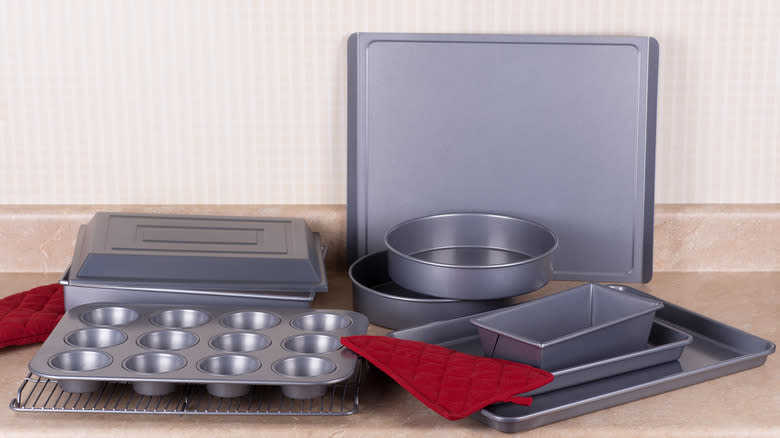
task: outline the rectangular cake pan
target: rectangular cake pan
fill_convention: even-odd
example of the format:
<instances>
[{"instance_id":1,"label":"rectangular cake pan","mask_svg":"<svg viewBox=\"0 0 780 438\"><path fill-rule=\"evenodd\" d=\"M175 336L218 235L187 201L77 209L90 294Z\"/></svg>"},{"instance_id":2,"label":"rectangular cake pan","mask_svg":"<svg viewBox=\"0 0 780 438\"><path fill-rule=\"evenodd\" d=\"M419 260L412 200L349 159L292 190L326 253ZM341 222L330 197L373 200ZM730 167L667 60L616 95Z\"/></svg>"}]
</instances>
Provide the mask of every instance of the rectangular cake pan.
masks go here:
<instances>
[{"instance_id":1,"label":"rectangular cake pan","mask_svg":"<svg viewBox=\"0 0 780 438\"><path fill-rule=\"evenodd\" d=\"M685 347L692 342L692 337L688 334L657 320L653 325L648 344L633 352L583 364L550 371L554 376L553 382L522 395L533 396L643 368L677 360ZM465 353L480 356L484 355L477 328L468 322L472 317L462 317L445 321L441 321L397 331L390 333L389 336L402 339L412 340L439 345Z\"/></svg>"},{"instance_id":2,"label":"rectangular cake pan","mask_svg":"<svg viewBox=\"0 0 780 438\"><path fill-rule=\"evenodd\" d=\"M115 284L108 284L102 285L96 282L89 282L85 284L73 283L70 277L70 268L68 268L59 282L63 286L65 311L81 305L100 302L147 304L215 305L239 305L253 307L277 307L300 308L310 307L316 296L316 292L259 292L218 290L168 289L163 286L140 285L134 287Z\"/></svg>"},{"instance_id":3,"label":"rectangular cake pan","mask_svg":"<svg viewBox=\"0 0 780 438\"><path fill-rule=\"evenodd\" d=\"M97 285L102 286L113 284L125 287L208 290L321 292L327 290L323 250L318 234L311 231L303 219L113 213L98 212L88 224L80 229L71 266L70 283L79 286Z\"/></svg>"},{"instance_id":4,"label":"rectangular cake pan","mask_svg":"<svg viewBox=\"0 0 780 438\"><path fill-rule=\"evenodd\" d=\"M328 386L349 379L355 371L357 356L340 345L340 337L365 334L369 322L364 315L346 310L264 308L240 306L166 306L143 304L96 303L73 308L67 312L29 364L30 371L40 376L57 380L64 392L80 393L98 391L105 382L129 382L137 393L150 396L165 395L175 390L176 385L184 383L205 385L211 395L227 398L240 397L249 392L252 385L280 386L285 396L292 399L309 399L323 396Z\"/></svg>"},{"instance_id":5,"label":"rectangular cake pan","mask_svg":"<svg viewBox=\"0 0 780 438\"><path fill-rule=\"evenodd\" d=\"M561 241L551 267L553 280L648 282L652 273L652 261L658 45L654 38L622 36L572 36L380 33L356 33L348 41L348 142L347 247L349 261L384 249L383 235L392 227L412 218L455 212L493 213L524 218L549 227Z\"/></svg>"},{"instance_id":6,"label":"rectangular cake pan","mask_svg":"<svg viewBox=\"0 0 780 438\"><path fill-rule=\"evenodd\" d=\"M554 370L637 350L646 346L656 311L663 307L662 303L622 292L598 284L590 283L545 297L472 318L470 322L478 328L482 345L487 356L521 362L547 370Z\"/></svg>"}]
</instances>

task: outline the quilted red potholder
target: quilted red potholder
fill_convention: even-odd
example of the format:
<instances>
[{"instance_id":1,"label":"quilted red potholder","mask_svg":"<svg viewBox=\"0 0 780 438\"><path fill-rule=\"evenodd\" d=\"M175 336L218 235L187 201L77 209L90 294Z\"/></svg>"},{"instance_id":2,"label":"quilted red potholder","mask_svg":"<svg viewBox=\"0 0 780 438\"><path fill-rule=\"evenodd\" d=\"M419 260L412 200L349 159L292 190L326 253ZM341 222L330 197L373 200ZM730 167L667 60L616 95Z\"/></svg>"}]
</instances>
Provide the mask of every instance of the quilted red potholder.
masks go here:
<instances>
[{"instance_id":1,"label":"quilted red potholder","mask_svg":"<svg viewBox=\"0 0 780 438\"><path fill-rule=\"evenodd\" d=\"M64 298L62 286L58 284L53 284L38 287L6 297L0 300L0 348L12 345L24 345L44 341L55 327L64 313Z\"/></svg>"},{"instance_id":2,"label":"quilted red potholder","mask_svg":"<svg viewBox=\"0 0 780 438\"><path fill-rule=\"evenodd\" d=\"M493 403L508 402L529 406L532 398L514 396L517 394L527 392L547 384L553 380L553 374L524 364L503 360L470 355L435 345L381 336L364 336L341 337L341 343L382 370L427 406L449 420L461 419Z\"/></svg>"}]
</instances>

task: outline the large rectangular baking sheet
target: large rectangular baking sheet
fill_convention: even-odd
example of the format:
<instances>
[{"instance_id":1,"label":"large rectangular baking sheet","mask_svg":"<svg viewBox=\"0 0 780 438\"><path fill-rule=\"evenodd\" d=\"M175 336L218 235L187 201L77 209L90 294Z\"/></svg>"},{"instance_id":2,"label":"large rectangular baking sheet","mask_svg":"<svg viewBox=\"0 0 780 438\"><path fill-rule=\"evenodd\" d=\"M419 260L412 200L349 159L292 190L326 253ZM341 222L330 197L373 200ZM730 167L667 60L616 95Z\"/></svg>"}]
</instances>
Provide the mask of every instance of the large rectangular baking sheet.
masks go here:
<instances>
[{"instance_id":1,"label":"large rectangular baking sheet","mask_svg":"<svg viewBox=\"0 0 780 438\"><path fill-rule=\"evenodd\" d=\"M692 343L686 346L678 360L534 396L533 405L528 407L504 403L491 405L471 416L476 419L502 432L519 432L698 383L704 381L760 366L765 363L767 356L775 352L775 345L768 341L626 286L611 286L640 296L662 301L665 307L657 312L656 320L690 334L693 338Z\"/></svg>"},{"instance_id":2,"label":"large rectangular baking sheet","mask_svg":"<svg viewBox=\"0 0 780 438\"><path fill-rule=\"evenodd\" d=\"M650 37L630 37L358 33L351 36L348 46L349 106L347 251L349 260L384 249L383 236L391 226L415 217L448 212L491 212L526 218L550 227L561 241L553 265L554 280L648 282L652 273L652 255L658 43Z\"/></svg>"}]
</instances>

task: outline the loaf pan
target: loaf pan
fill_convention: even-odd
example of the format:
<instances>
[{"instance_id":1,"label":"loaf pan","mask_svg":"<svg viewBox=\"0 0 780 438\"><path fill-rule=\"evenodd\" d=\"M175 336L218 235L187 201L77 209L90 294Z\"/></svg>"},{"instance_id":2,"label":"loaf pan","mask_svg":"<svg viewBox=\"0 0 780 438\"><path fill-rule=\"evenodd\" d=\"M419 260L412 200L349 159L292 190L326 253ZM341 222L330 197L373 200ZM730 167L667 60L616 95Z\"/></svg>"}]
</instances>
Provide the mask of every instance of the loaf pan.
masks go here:
<instances>
[{"instance_id":1,"label":"loaf pan","mask_svg":"<svg viewBox=\"0 0 780 438\"><path fill-rule=\"evenodd\" d=\"M547 370L553 370L627 353L643 348L647 343L656 311L663 307L662 303L622 292L611 288L591 283L471 319L471 323L478 328L483 348L487 356L521 362Z\"/></svg>"}]
</instances>

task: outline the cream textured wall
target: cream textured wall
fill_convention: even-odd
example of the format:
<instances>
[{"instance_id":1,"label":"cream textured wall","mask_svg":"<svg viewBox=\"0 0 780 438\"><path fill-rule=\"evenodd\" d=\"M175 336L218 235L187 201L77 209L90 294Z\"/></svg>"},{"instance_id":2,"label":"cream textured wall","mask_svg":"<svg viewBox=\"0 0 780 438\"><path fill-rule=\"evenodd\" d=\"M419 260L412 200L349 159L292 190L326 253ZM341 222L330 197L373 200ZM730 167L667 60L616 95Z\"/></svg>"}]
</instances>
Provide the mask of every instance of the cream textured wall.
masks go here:
<instances>
[{"instance_id":1,"label":"cream textured wall","mask_svg":"<svg viewBox=\"0 0 780 438\"><path fill-rule=\"evenodd\" d=\"M780 141L780 0L638 1L392 1L327 0L231 1L160 1L0 0L0 204L252 204L345 203L346 195L346 38L354 31L652 35L660 41L661 53L656 201L660 203L779 203L778 173Z\"/></svg>"}]
</instances>

